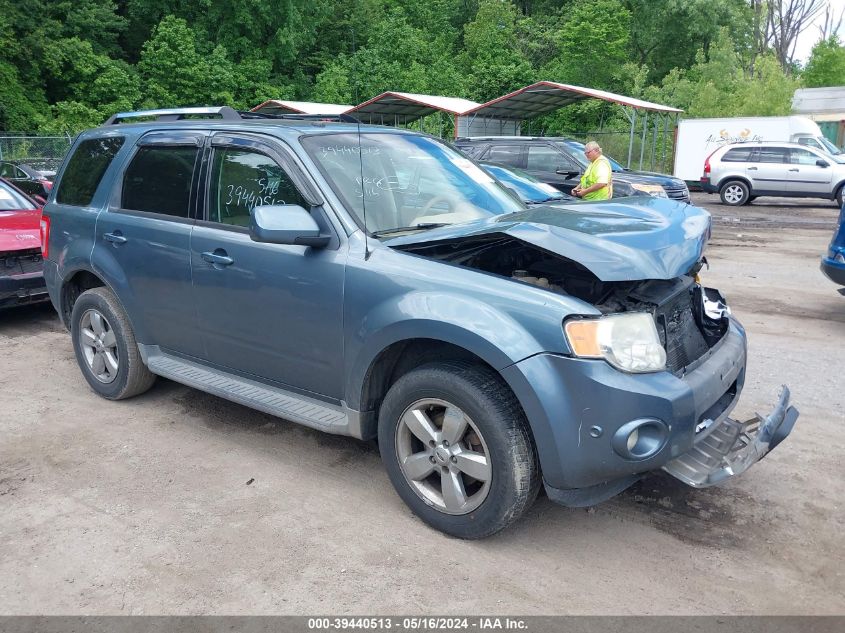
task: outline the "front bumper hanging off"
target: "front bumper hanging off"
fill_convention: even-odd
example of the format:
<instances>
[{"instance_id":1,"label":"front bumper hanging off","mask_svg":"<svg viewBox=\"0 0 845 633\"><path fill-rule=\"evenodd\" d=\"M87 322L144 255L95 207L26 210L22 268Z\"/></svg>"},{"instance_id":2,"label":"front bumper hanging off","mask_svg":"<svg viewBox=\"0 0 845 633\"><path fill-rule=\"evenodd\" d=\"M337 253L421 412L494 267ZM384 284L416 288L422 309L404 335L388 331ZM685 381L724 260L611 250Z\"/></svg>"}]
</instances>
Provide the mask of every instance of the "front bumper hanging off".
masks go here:
<instances>
[{"instance_id":1,"label":"front bumper hanging off","mask_svg":"<svg viewBox=\"0 0 845 633\"><path fill-rule=\"evenodd\" d=\"M664 465L662 469L692 487L708 487L719 483L730 477L741 474L765 456L790 434L799 415L798 410L789 405L790 395L789 389L784 385L781 390L778 403L770 414L764 418L758 414L753 418L742 423L727 417L714 423L712 429L708 429L707 435L697 442L691 450Z\"/></svg>"}]
</instances>

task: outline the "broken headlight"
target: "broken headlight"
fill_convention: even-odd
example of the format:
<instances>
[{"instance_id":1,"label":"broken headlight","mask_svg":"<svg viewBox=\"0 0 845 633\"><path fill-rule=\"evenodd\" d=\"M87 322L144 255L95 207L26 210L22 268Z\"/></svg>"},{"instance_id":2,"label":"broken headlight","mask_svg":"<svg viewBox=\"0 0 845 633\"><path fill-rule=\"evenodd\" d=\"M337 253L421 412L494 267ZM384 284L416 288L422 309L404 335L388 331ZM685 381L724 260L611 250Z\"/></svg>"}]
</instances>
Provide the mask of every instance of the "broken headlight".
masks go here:
<instances>
[{"instance_id":1,"label":"broken headlight","mask_svg":"<svg viewBox=\"0 0 845 633\"><path fill-rule=\"evenodd\" d=\"M666 365L666 352L660 341L654 320L651 314L642 312L634 312L593 318L569 320L564 323L565 333L571 349L576 356L584 358L602 358L621 371L636 373L663 371Z\"/></svg>"}]
</instances>

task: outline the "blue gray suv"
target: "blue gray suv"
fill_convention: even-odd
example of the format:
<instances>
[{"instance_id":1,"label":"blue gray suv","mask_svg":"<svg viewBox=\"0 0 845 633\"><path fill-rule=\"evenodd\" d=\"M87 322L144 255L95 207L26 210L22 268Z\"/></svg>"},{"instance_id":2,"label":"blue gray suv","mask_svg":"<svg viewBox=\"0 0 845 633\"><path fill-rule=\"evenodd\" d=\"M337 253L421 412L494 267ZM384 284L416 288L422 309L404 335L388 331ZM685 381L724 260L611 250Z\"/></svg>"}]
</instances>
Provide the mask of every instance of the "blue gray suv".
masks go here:
<instances>
[{"instance_id":1,"label":"blue gray suv","mask_svg":"<svg viewBox=\"0 0 845 633\"><path fill-rule=\"evenodd\" d=\"M82 374L95 392L113 401L141 394L160 376L326 432L377 440L385 466L398 495L427 523L453 536L478 539L502 529L528 510L542 485L553 500L571 506L593 505L618 493L647 473L662 468L692 486L708 486L744 471L786 437L798 416L784 388L772 414L742 423L728 417L742 390L746 366L746 335L718 292L696 281L711 224L707 212L680 202L642 198L604 203L527 207L485 171L438 139L410 131L344 122L242 114L224 107L122 113L76 139L43 212L44 272L51 299L68 329Z\"/></svg>"}]
</instances>

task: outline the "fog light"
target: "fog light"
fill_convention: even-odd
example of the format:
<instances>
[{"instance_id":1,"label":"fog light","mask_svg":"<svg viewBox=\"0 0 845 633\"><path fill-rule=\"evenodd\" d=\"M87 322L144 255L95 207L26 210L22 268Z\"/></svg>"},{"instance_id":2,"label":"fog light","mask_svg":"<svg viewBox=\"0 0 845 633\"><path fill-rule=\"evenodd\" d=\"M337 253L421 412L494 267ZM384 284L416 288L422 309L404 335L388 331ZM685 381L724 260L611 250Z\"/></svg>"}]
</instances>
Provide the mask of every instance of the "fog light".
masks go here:
<instances>
[{"instance_id":1,"label":"fog light","mask_svg":"<svg viewBox=\"0 0 845 633\"><path fill-rule=\"evenodd\" d=\"M636 428L628 435L627 444L627 449L630 454L633 451L638 441L639 437L639 432Z\"/></svg>"},{"instance_id":2,"label":"fog light","mask_svg":"<svg viewBox=\"0 0 845 633\"><path fill-rule=\"evenodd\" d=\"M612 445L615 452L626 459L633 460L643 460L651 458L661 451L666 444L669 436L669 428L662 420L651 418L646 418L628 422L617 430L612 439Z\"/></svg>"},{"instance_id":3,"label":"fog light","mask_svg":"<svg viewBox=\"0 0 845 633\"><path fill-rule=\"evenodd\" d=\"M834 256L834 261L838 263L845 263L845 256L841 253L837 253L835 257Z\"/></svg>"}]
</instances>

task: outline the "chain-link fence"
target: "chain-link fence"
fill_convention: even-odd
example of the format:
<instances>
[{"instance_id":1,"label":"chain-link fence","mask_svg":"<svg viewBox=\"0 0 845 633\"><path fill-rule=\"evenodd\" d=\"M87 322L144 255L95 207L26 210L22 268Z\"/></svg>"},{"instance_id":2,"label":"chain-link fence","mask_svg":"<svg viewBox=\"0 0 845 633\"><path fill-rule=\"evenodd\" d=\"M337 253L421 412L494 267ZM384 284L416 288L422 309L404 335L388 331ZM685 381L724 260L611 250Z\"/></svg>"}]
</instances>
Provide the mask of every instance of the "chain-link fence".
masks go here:
<instances>
[{"instance_id":1,"label":"chain-link fence","mask_svg":"<svg viewBox=\"0 0 845 633\"><path fill-rule=\"evenodd\" d=\"M39 170L56 170L59 166L70 147L73 140L71 136L48 136L19 132L0 132L0 160L8 160L27 164Z\"/></svg>"}]
</instances>

